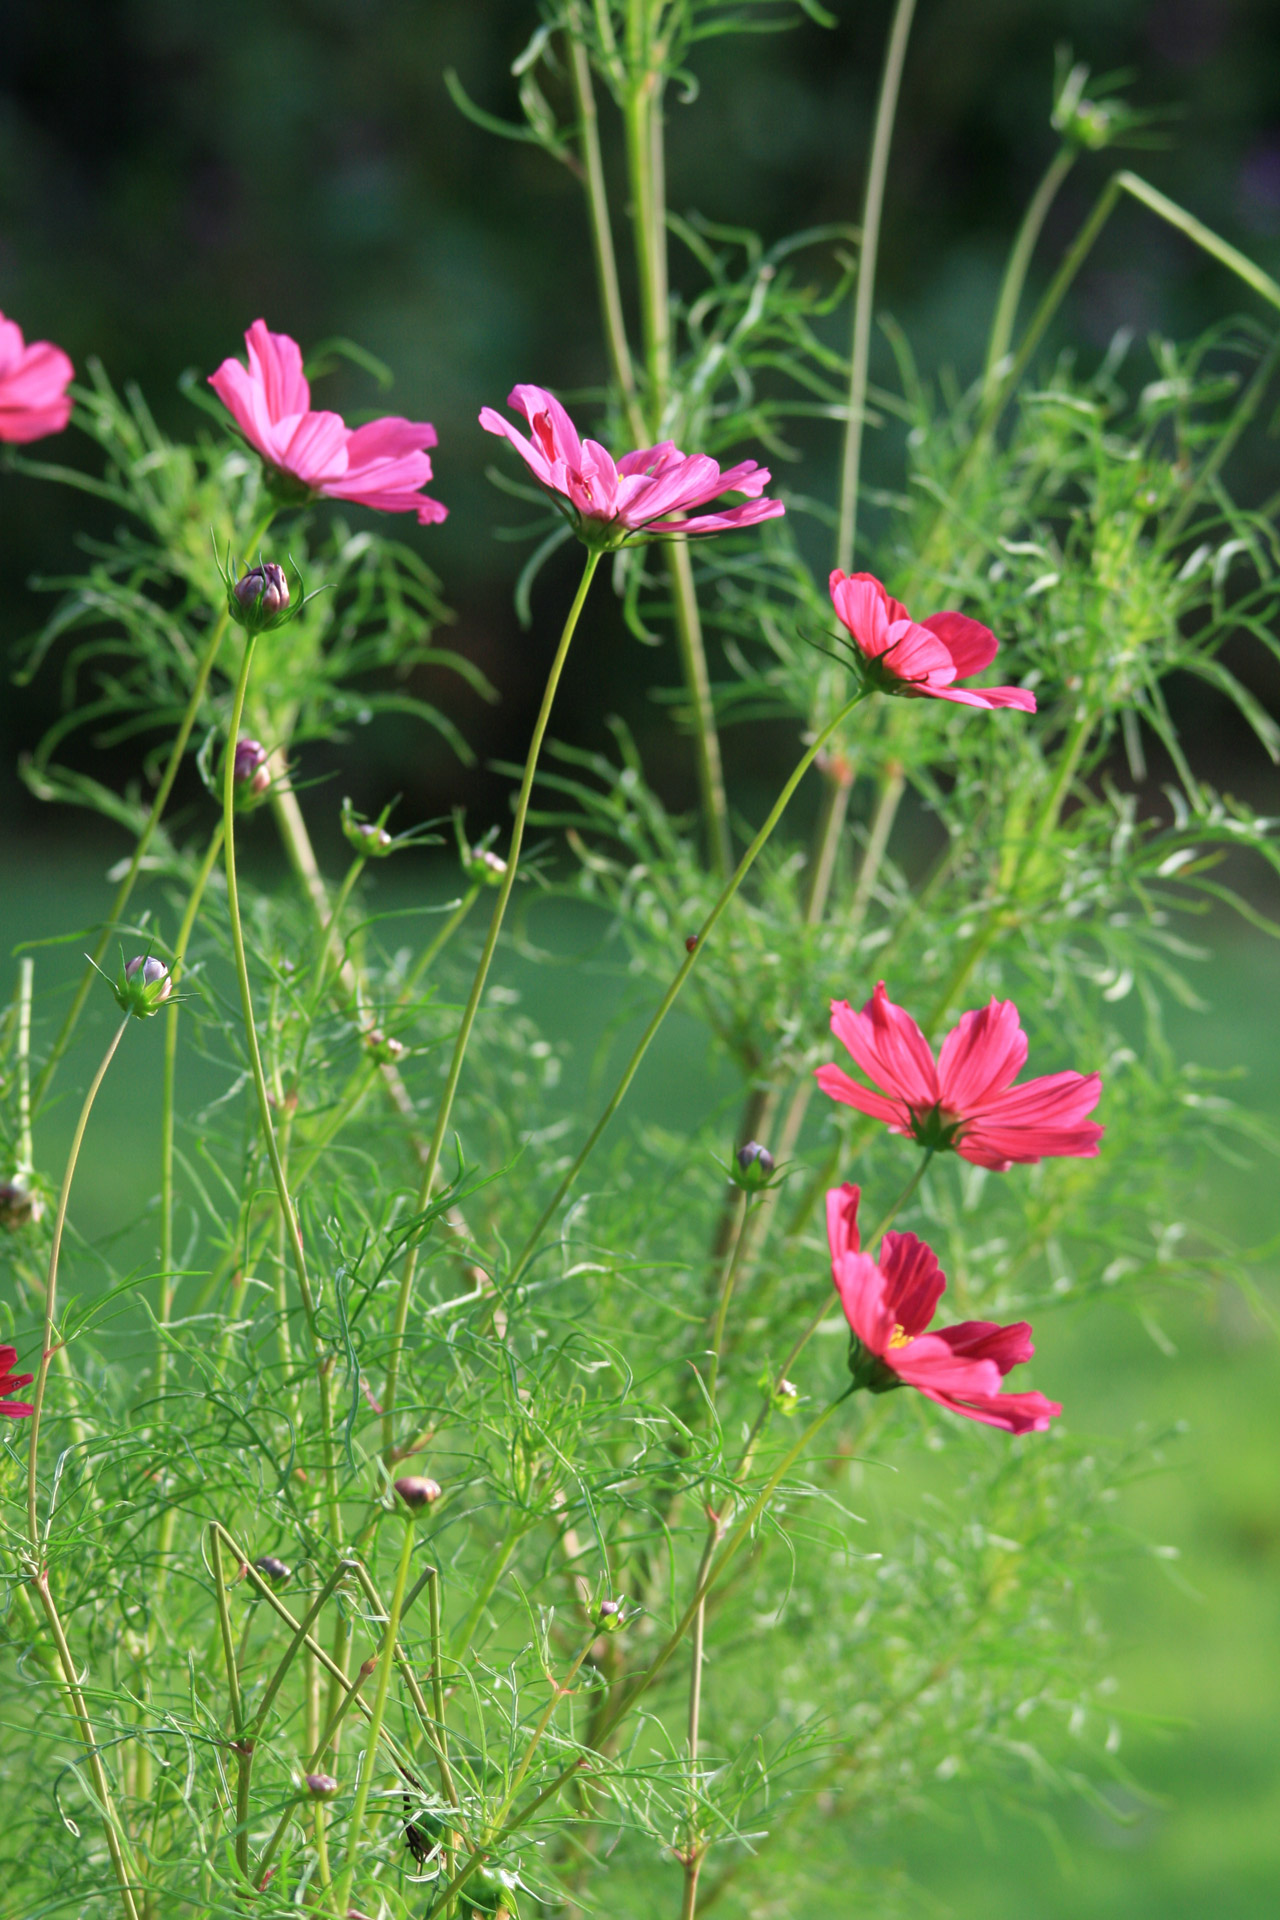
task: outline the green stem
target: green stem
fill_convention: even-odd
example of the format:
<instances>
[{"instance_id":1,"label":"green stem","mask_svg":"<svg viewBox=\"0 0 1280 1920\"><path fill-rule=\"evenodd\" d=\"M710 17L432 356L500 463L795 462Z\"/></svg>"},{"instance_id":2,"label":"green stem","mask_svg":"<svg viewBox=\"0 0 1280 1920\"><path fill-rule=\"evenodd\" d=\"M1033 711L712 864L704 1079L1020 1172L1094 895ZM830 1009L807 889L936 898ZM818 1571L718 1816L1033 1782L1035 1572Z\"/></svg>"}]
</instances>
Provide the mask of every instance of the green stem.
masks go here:
<instances>
[{"instance_id":1,"label":"green stem","mask_svg":"<svg viewBox=\"0 0 1280 1920\"><path fill-rule=\"evenodd\" d=\"M1017 314L1032 256L1051 206L1077 157L1077 149L1069 143L1060 147L1039 184L1027 208L1011 249L994 314L984 373L984 386L990 388L1010 350Z\"/></svg>"},{"instance_id":2,"label":"green stem","mask_svg":"<svg viewBox=\"0 0 1280 1920\"><path fill-rule=\"evenodd\" d=\"M753 1196L743 1191L737 1231L731 1255L726 1264L712 1335L711 1348L712 1353L708 1392L711 1405L714 1410L718 1382L721 1354L728 1312L739 1273L744 1252L749 1240L748 1221L751 1213Z\"/></svg>"},{"instance_id":3,"label":"green stem","mask_svg":"<svg viewBox=\"0 0 1280 1920\"><path fill-rule=\"evenodd\" d=\"M228 910L248 1054L258 1100L259 1115L292 1254L316 1368L321 1406L323 1465L331 1534L335 1545L342 1539L332 1438L332 1411L328 1364L321 1341L298 1220L289 1189L276 1135L258 1040L240 910L235 849L235 821L234 744L238 739L256 641L254 635L246 635L242 662L236 686L224 760L223 813Z\"/></svg>"},{"instance_id":4,"label":"green stem","mask_svg":"<svg viewBox=\"0 0 1280 1920\"><path fill-rule=\"evenodd\" d=\"M161 1190L160 1285L158 1315L160 1329L156 1371L156 1402L163 1403L168 1365L167 1330L171 1321L175 1289L173 1236L176 1068L180 1003L175 999L166 1007L161 1118ZM177 985L204 894L222 844L223 828L220 820L212 835L191 892L173 950L170 974ZM163 1578L163 1553L160 1572Z\"/></svg>"},{"instance_id":5,"label":"green stem","mask_svg":"<svg viewBox=\"0 0 1280 1920\"><path fill-rule=\"evenodd\" d=\"M31 1109L30 1068L30 1045L34 976L34 960L28 956L20 960L19 973L17 1056L19 1136L16 1172L19 1178L31 1176L34 1169Z\"/></svg>"},{"instance_id":6,"label":"green stem","mask_svg":"<svg viewBox=\"0 0 1280 1920\"><path fill-rule=\"evenodd\" d=\"M836 567L843 572L851 570L855 549L862 435L865 412L879 237L891 142L905 57L916 0L896 0L880 87L868 169L855 300L847 416L843 452L836 548Z\"/></svg>"},{"instance_id":7,"label":"green stem","mask_svg":"<svg viewBox=\"0 0 1280 1920\"><path fill-rule=\"evenodd\" d=\"M600 144L598 117L589 55L583 42L579 0L571 0L567 15L571 74L579 116L580 146L603 323L612 368L636 446L645 440L645 425L638 403L634 367L627 337Z\"/></svg>"},{"instance_id":8,"label":"green stem","mask_svg":"<svg viewBox=\"0 0 1280 1920\"><path fill-rule=\"evenodd\" d=\"M506 867L455 1043L445 1086L418 1191L416 1212L423 1213L428 1206L469 1042L517 874L527 815L542 745L571 642L601 555L597 548L587 552L583 573L562 631L532 735L516 805ZM394 1412L402 1350L407 1327L418 1255L417 1240L407 1250L397 1303L383 1402L383 1451L389 1465L394 1442Z\"/></svg>"},{"instance_id":9,"label":"green stem","mask_svg":"<svg viewBox=\"0 0 1280 1920\"><path fill-rule=\"evenodd\" d=\"M88 1121L98 1092L132 1016L126 1015L111 1040L85 1097L71 1144L58 1199L46 1281L41 1355L37 1373L28 1434L28 1462L27 1491L28 1535L33 1550L38 1556L40 1541L37 1507L37 1481L38 1447L42 1414L52 1353L59 1259L71 1187Z\"/></svg>"},{"instance_id":10,"label":"green stem","mask_svg":"<svg viewBox=\"0 0 1280 1920\"><path fill-rule=\"evenodd\" d=\"M735 872L722 889L665 996L641 1036L610 1099L584 1145L555 1190L518 1257L511 1274L512 1283L524 1272L544 1231L621 1104L653 1040L702 953L705 944L779 822L799 784L830 737L867 695L861 689L840 711L806 751L786 783L765 822L742 857Z\"/></svg>"},{"instance_id":11,"label":"green stem","mask_svg":"<svg viewBox=\"0 0 1280 1920\"><path fill-rule=\"evenodd\" d=\"M363 1765L348 1831L346 1864L338 1886L337 1910L341 1915L347 1911L359 1852L359 1846L377 1755L377 1745L385 1715L398 1632L415 1536L415 1524L412 1514L403 1518L404 1536L378 1670L378 1678Z\"/></svg>"}]
</instances>

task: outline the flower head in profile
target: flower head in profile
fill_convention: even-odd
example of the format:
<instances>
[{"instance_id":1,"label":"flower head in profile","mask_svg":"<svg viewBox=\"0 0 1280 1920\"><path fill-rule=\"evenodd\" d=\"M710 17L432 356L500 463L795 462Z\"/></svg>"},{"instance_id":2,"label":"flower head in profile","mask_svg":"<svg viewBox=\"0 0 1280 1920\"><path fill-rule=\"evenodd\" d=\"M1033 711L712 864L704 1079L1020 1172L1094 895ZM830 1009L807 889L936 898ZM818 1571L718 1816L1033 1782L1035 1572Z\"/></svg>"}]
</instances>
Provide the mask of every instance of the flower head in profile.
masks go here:
<instances>
[{"instance_id":1,"label":"flower head in profile","mask_svg":"<svg viewBox=\"0 0 1280 1920\"><path fill-rule=\"evenodd\" d=\"M828 582L835 612L857 648L856 663L865 681L879 691L912 697L929 697L986 709L1013 707L1032 713L1037 709L1033 693L1016 687L960 688L955 683L987 668L999 649L991 630L958 612L943 611L917 623L874 577L865 573L847 575L836 569Z\"/></svg>"},{"instance_id":2,"label":"flower head in profile","mask_svg":"<svg viewBox=\"0 0 1280 1920\"><path fill-rule=\"evenodd\" d=\"M67 426L73 405L67 389L75 374L72 362L63 350L49 341L26 343L20 326L0 313L0 442L24 444L61 431Z\"/></svg>"},{"instance_id":3,"label":"flower head in profile","mask_svg":"<svg viewBox=\"0 0 1280 1920\"><path fill-rule=\"evenodd\" d=\"M882 981L860 1012L844 1001L831 1003L831 1029L875 1086L869 1089L833 1064L817 1068L816 1079L824 1092L934 1150L951 1149L970 1162L997 1171L1055 1156L1094 1157L1104 1128L1087 1118L1101 1097L1100 1075L1065 1071L1012 1084L1027 1060L1028 1043L1013 1002L992 1000L986 1007L966 1013L945 1040L937 1059L916 1021L889 999Z\"/></svg>"},{"instance_id":4,"label":"flower head in profile","mask_svg":"<svg viewBox=\"0 0 1280 1920\"><path fill-rule=\"evenodd\" d=\"M433 474L427 449L437 444L432 425L389 416L351 430L337 413L313 410L299 346L289 335L272 333L259 318L245 334L248 364L228 357L209 380L243 434L277 476L283 476L306 494L345 500L384 512L415 512L421 525L444 520L448 509L420 491Z\"/></svg>"},{"instance_id":5,"label":"flower head in profile","mask_svg":"<svg viewBox=\"0 0 1280 1920\"><path fill-rule=\"evenodd\" d=\"M33 1405L10 1398L15 1390L30 1384L34 1378L33 1374L20 1375L12 1371L17 1359L16 1349L8 1345L0 1346L0 1417L21 1418L33 1414Z\"/></svg>"},{"instance_id":6,"label":"flower head in profile","mask_svg":"<svg viewBox=\"0 0 1280 1920\"><path fill-rule=\"evenodd\" d=\"M1031 1329L1025 1322L1004 1326L975 1320L928 1330L947 1282L932 1248L910 1233L885 1233L876 1259L860 1251L857 1221L859 1189L849 1184L827 1193L827 1220L833 1280L851 1330L849 1366L855 1386L879 1394L907 1384L950 1411L1012 1433L1045 1430L1062 1409L1039 1392L1006 1393L1001 1390L1004 1375L1033 1356Z\"/></svg>"},{"instance_id":7,"label":"flower head in profile","mask_svg":"<svg viewBox=\"0 0 1280 1920\"><path fill-rule=\"evenodd\" d=\"M554 396L538 386L523 384L512 389L507 403L526 418L532 433L528 438L492 408L483 408L478 419L486 431L509 439L540 483L572 519L579 537L590 546L616 547L654 537L706 535L748 527L784 514L783 503L762 497L770 472L748 460L722 472L717 462L705 454L685 455L670 441L628 453L616 462L600 443L580 437L566 410ZM745 503L702 515L697 511L727 493L746 494Z\"/></svg>"}]
</instances>

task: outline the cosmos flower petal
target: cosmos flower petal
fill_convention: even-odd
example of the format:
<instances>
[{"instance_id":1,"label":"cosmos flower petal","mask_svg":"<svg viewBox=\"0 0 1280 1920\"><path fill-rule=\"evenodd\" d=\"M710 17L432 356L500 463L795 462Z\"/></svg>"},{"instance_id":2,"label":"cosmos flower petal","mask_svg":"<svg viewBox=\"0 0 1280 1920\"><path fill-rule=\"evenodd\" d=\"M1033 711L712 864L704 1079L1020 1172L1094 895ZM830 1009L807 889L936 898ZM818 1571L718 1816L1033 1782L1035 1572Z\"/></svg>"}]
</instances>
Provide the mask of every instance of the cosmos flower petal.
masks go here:
<instances>
[{"instance_id":1,"label":"cosmos flower petal","mask_svg":"<svg viewBox=\"0 0 1280 1920\"><path fill-rule=\"evenodd\" d=\"M937 1063L941 1104L958 1113L972 1113L996 1095L1006 1090L1026 1064L1028 1045L1014 1003L992 999L987 1007L966 1013L945 1040Z\"/></svg>"},{"instance_id":2,"label":"cosmos flower petal","mask_svg":"<svg viewBox=\"0 0 1280 1920\"><path fill-rule=\"evenodd\" d=\"M921 1335L930 1324L947 1284L934 1250L914 1234L889 1232L884 1235L877 1257L887 1283L887 1300L897 1325L911 1338Z\"/></svg>"}]
</instances>

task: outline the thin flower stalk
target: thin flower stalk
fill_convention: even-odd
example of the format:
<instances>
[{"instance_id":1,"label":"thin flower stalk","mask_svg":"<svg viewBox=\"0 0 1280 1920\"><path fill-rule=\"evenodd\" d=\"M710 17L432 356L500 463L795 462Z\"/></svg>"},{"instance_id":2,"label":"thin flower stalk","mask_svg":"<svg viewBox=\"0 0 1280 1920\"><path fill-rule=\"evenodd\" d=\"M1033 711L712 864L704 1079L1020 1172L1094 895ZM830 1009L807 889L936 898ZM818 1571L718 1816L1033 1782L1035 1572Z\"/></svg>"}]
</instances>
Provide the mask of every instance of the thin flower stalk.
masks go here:
<instances>
[{"instance_id":1,"label":"thin flower stalk","mask_svg":"<svg viewBox=\"0 0 1280 1920\"><path fill-rule=\"evenodd\" d=\"M516 805L505 871L459 1027L418 1192L416 1212L422 1213L429 1205L473 1026L477 1015L518 870L526 821L541 751L556 693L577 625L601 556L599 548L589 548L579 585L562 630L531 739ZM418 1261L418 1242L414 1240L407 1251L397 1301L383 1401L383 1456L389 1460L394 1444L394 1414L402 1352L407 1328Z\"/></svg>"},{"instance_id":2,"label":"thin flower stalk","mask_svg":"<svg viewBox=\"0 0 1280 1920\"><path fill-rule=\"evenodd\" d=\"M582 1148L556 1188L514 1264L511 1275L513 1283L524 1272L538 1248L541 1237L626 1096L632 1082L652 1042L697 963L704 947L786 810L801 781L829 739L867 695L860 689L809 747L786 782L765 821L757 833L696 934L685 959L635 1047L610 1098Z\"/></svg>"},{"instance_id":3,"label":"thin flower stalk","mask_svg":"<svg viewBox=\"0 0 1280 1920\"><path fill-rule=\"evenodd\" d=\"M357 1863L360 1857L360 1841L377 1758L377 1745L385 1716L401 1616L416 1533L413 1515L402 1515L403 1536L393 1592L387 1618L377 1672L377 1684L359 1782L347 1834L345 1867L338 1885L337 1908L340 1914L348 1909Z\"/></svg>"}]
</instances>

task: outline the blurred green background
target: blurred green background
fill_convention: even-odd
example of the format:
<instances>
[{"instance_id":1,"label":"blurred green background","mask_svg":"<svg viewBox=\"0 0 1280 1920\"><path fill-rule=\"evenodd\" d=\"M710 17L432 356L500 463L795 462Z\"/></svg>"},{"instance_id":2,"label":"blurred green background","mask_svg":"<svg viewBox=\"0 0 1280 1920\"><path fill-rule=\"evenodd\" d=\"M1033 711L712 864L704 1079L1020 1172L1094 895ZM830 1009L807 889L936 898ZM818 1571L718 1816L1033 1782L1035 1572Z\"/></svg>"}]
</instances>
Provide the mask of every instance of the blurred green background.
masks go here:
<instances>
[{"instance_id":1,"label":"blurred green background","mask_svg":"<svg viewBox=\"0 0 1280 1920\"><path fill-rule=\"evenodd\" d=\"M515 111L511 64L537 23L529 0L63 0L8 0L0 81L0 307L25 327L142 384L164 423L185 431L198 423L174 386L183 368L212 369L258 314L307 343L345 333L386 359L398 378L390 405L438 425L437 493L452 509L445 528L407 534L438 572L458 619L449 636L501 689L498 708L455 703L479 760L466 771L431 739L392 723L347 743L341 759L356 801L375 806L402 790L407 820L465 800L477 828L501 816L503 785L487 767L521 749L547 657L559 575L544 576L527 635L510 607L523 549L494 540L494 528L521 517L484 479L493 454L474 417L521 378L579 391L602 381L585 227L574 181L533 149L493 141L457 115L441 78L451 65L488 110ZM1054 1828L975 1803L961 1780L939 1785L929 1814L877 1843L885 1863L905 1856L937 1912L993 1920L1034 1912L1051 1920L1269 1920L1280 1908L1280 1438L1275 1342L1235 1294L1151 1302L1154 1328L1106 1304L1052 1314L1036 1332L1077 1433L1173 1428L1161 1472L1128 1493L1120 1519L1133 1538L1100 1602L1112 1625L1123 1755L1141 1789L1103 1813L1056 1808ZM1136 157L1139 170L1271 270L1280 272L1280 25L1273 0L922 0L896 141L879 290L931 374L947 363L971 376L1012 229L1054 146L1047 115L1056 42L1102 71L1129 66L1137 105L1176 107L1166 149ZM672 108L671 204L778 235L822 221L855 219L888 8L835 4L838 27L712 43L700 61L701 98ZM39 808L12 771L57 708L57 674L0 701L0 944L63 936L102 912L104 869L121 850L96 822ZM1061 332L1087 360L1121 327L1191 334L1241 303L1224 275L1136 209L1120 211L1080 283ZM1280 1111L1274 949L1223 926L1200 983L1209 1011L1176 1015L1178 1040L1193 1059L1244 1070L1239 1098L1263 1113ZM688 769L647 689L676 676L673 657L638 648L602 598L579 648L556 724L561 736L599 745L605 714L627 713L669 799L689 798ZM159 1070L158 1036L144 1034L107 1087L96 1126L116 1151L87 1160L79 1221L88 1236L124 1227L145 1200ZM0 649L7 653L42 614L28 577L65 568L83 506L62 493L0 474ZM1240 723L1200 692L1194 714L1199 762L1216 781L1276 811L1276 776ZM513 960L510 976L555 1035L572 1030L581 1071L607 1006L562 972L543 979ZM1263 1161L1222 1168L1218 1208L1255 1245L1280 1231L1274 1176ZM1083 165L1053 212L1039 273L1084 218L1110 163ZM689 1083L677 1026L639 1088L651 1111ZM791 484L828 491L836 443L815 433ZM322 397L352 412L378 402L362 375L343 372ZM1232 662L1276 709L1280 685L1253 651ZM1271 491L1274 442L1260 442L1242 484ZM84 744L81 764L120 780L130 763ZM55 1160L66 1104L51 1116L41 1158ZM41 976L74 964L74 947L45 952ZM569 952L576 929L564 920L545 933ZM424 866L415 886L447 886Z\"/></svg>"}]
</instances>

